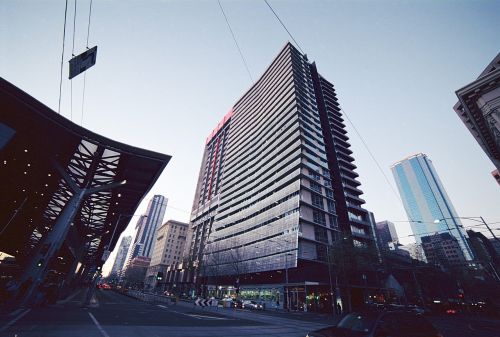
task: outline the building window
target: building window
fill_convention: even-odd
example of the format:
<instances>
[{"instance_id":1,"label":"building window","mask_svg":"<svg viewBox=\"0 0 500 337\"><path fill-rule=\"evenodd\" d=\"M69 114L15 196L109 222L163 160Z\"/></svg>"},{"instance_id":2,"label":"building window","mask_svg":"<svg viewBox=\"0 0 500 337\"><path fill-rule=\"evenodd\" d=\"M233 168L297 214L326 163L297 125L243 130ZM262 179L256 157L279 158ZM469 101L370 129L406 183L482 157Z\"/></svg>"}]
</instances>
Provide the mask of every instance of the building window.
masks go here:
<instances>
[{"instance_id":1,"label":"building window","mask_svg":"<svg viewBox=\"0 0 500 337\"><path fill-rule=\"evenodd\" d=\"M330 188L332 186L331 181L330 179L324 179L324 184L325 186Z\"/></svg>"},{"instance_id":2,"label":"building window","mask_svg":"<svg viewBox=\"0 0 500 337\"><path fill-rule=\"evenodd\" d=\"M329 189L325 189L326 193L326 196L330 198L331 198L335 197L333 195L333 191Z\"/></svg>"},{"instance_id":3,"label":"building window","mask_svg":"<svg viewBox=\"0 0 500 337\"><path fill-rule=\"evenodd\" d=\"M324 225L326 222L325 215L324 213L319 211L313 210L313 221L317 223L322 224Z\"/></svg>"},{"instance_id":4,"label":"building window","mask_svg":"<svg viewBox=\"0 0 500 337\"><path fill-rule=\"evenodd\" d=\"M327 204L328 210L330 213L336 213L335 203L331 200L327 200Z\"/></svg>"},{"instance_id":5,"label":"building window","mask_svg":"<svg viewBox=\"0 0 500 337\"><path fill-rule=\"evenodd\" d=\"M311 181L310 182L310 188L315 191L321 192L321 185L315 182Z\"/></svg>"},{"instance_id":6,"label":"building window","mask_svg":"<svg viewBox=\"0 0 500 337\"><path fill-rule=\"evenodd\" d=\"M321 180L320 179L320 174L317 172L313 170L309 169L309 174L311 178L317 181Z\"/></svg>"},{"instance_id":7,"label":"building window","mask_svg":"<svg viewBox=\"0 0 500 337\"><path fill-rule=\"evenodd\" d=\"M322 227L315 226L314 230L315 234L315 238L316 240L324 243L328 243L328 241L327 230L324 228L320 228Z\"/></svg>"},{"instance_id":8,"label":"building window","mask_svg":"<svg viewBox=\"0 0 500 337\"><path fill-rule=\"evenodd\" d=\"M320 195L313 193L311 193L312 203L315 206L322 209L324 208L323 201L322 195L321 197Z\"/></svg>"},{"instance_id":9,"label":"building window","mask_svg":"<svg viewBox=\"0 0 500 337\"><path fill-rule=\"evenodd\" d=\"M331 229L332 228L338 228L338 222L337 217L333 215L329 215L329 220Z\"/></svg>"}]
</instances>

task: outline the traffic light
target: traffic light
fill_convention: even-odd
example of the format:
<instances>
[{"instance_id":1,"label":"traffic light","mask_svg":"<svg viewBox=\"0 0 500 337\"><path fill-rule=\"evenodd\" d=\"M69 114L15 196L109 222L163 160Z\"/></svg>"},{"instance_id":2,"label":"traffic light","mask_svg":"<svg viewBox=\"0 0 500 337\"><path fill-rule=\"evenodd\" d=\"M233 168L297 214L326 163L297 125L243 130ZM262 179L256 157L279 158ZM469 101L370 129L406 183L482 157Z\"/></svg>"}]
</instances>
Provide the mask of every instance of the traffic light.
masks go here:
<instances>
[{"instance_id":1,"label":"traffic light","mask_svg":"<svg viewBox=\"0 0 500 337\"><path fill-rule=\"evenodd\" d=\"M40 259L37 263L36 265L37 267L41 267L43 265L44 261L44 259Z\"/></svg>"},{"instance_id":2,"label":"traffic light","mask_svg":"<svg viewBox=\"0 0 500 337\"><path fill-rule=\"evenodd\" d=\"M163 272L158 272L156 278L159 282L160 281L163 279Z\"/></svg>"}]
</instances>

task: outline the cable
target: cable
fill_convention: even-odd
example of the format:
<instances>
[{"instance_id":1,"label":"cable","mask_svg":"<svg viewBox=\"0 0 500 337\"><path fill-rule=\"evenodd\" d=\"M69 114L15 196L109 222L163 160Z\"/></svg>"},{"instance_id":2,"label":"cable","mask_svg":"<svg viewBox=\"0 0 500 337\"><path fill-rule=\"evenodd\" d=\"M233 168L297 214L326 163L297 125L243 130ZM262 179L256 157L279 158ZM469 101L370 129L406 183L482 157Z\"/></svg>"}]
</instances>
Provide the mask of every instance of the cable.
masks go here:
<instances>
[{"instance_id":1,"label":"cable","mask_svg":"<svg viewBox=\"0 0 500 337\"><path fill-rule=\"evenodd\" d=\"M375 163L380 172L381 172L392 191L398 200L400 201L404 209L404 203L400 195L398 194L381 167L379 163L369 148L363 137L361 135L347 114L342 107L340 109L354 130L357 135L360 139L365 148ZM409 217L412 222L419 222L412 219L411 215L407 212L407 216Z\"/></svg>"},{"instance_id":2,"label":"cable","mask_svg":"<svg viewBox=\"0 0 500 337\"><path fill-rule=\"evenodd\" d=\"M254 81L246 61L240 48L230 24L222 6L220 0L218 0L218 3L222 13L224 17L231 34L233 38L233 40L238 50L243 62L249 76L253 84L254 82Z\"/></svg>"},{"instance_id":3,"label":"cable","mask_svg":"<svg viewBox=\"0 0 500 337\"><path fill-rule=\"evenodd\" d=\"M72 57L74 57L75 56L74 51L75 47L75 43L76 23L77 4L77 0L74 0L74 8L73 27L72 47ZM71 79L70 82L70 108L71 120L73 120L73 83L72 85L73 79Z\"/></svg>"},{"instance_id":4,"label":"cable","mask_svg":"<svg viewBox=\"0 0 500 337\"><path fill-rule=\"evenodd\" d=\"M61 58L60 77L59 97L58 110L58 114L60 114L61 99L62 91L62 75L63 71L64 55L65 40L66 26L67 14L68 0L65 0L65 5L64 24L63 33L62 52Z\"/></svg>"},{"instance_id":5,"label":"cable","mask_svg":"<svg viewBox=\"0 0 500 337\"><path fill-rule=\"evenodd\" d=\"M84 105L85 101L86 79L86 73L88 72L84 72L84 76L83 91L82 99L81 116L80 125L83 125ZM89 49L89 44L88 46L89 40L90 29L92 10L92 0L90 0L89 10L88 25L87 32L86 45L86 49Z\"/></svg>"},{"instance_id":6,"label":"cable","mask_svg":"<svg viewBox=\"0 0 500 337\"><path fill-rule=\"evenodd\" d=\"M298 48L301 52L303 55L304 53L300 46L292 35L289 31L285 25L274 10L268 2L269 1L265 0L264 1L270 9L281 24L288 34Z\"/></svg>"},{"instance_id":7,"label":"cable","mask_svg":"<svg viewBox=\"0 0 500 337\"><path fill-rule=\"evenodd\" d=\"M92 12L92 0L90 0L89 10L88 27L87 32L86 47L88 50L88 45L90 29L91 16Z\"/></svg>"}]
</instances>

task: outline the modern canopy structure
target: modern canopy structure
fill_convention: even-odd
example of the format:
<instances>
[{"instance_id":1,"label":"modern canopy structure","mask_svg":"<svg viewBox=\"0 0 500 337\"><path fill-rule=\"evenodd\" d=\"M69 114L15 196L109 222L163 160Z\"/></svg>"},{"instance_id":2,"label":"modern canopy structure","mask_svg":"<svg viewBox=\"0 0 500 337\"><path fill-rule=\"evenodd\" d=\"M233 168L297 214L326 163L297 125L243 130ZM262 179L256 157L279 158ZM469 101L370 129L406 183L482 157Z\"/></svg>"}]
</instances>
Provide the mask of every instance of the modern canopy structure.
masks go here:
<instances>
[{"instance_id":1,"label":"modern canopy structure","mask_svg":"<svg viewBox=\"0 0 500 337\"><path fill-rule=\"evenodd\" d=\"M4 79L0 79L0 251L15 258L15 273L20 281L32 280L32 288L54 276L68 284L84 280L103 264L103 254L114 247L121 233L126 227L130 219L120 214L134 214L141 201L156 181L170 160L170 156L134 147L108 139L75 124L52 110Z\"/></svg>"}]
</instances>

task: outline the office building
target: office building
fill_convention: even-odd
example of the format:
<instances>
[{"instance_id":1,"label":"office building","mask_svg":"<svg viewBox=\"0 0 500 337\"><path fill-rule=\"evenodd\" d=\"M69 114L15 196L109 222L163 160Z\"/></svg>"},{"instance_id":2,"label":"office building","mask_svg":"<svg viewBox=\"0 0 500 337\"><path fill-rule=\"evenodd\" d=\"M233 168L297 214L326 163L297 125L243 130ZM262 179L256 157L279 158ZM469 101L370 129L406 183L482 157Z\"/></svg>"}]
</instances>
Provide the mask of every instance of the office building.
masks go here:
<instances>
[{"instance_id":1,"label":"office building","mask_svg":"<svg viewBox=\"0 0 500 337\"><path fill-rule=\"evenodd\" d=\"M473 260L473 254L467 242L467 235L449 198L439 178L431 160L424 154L420 153L408 157L392 165L391 168L393 174L405 209L417 244L421 244L423 236L439 233L448 233L455 237L462 250L466 260Z\"/></svg>"},{"instance_id":2,"label":"office building","mask_svg":"<svg viewBox=\"0 0 500 337\"><path fill-rule=\"evenodd\" d=\"M287 44L264 73L233 107L224 144L224 165L219 187L219 195L208 242L205 247L200 272L203 278L202 290L236 292L244 298L259 296L260 300L287 306L293 310L315 310L323 304L328 309L328 304L306 303L306 298L312 294L329 294L330 285L327 262L330 248L343 236L360 251L374 251L374 241L367 212L364 208L354 163L342 115L333 85L318 73L315 65L290 44ZM198 204L208 201L197 195ZM324 295L321 300L330 300L330 295Z\"/></svg>"},{"instance_id":3,"label":"office building","mask_svg":"<svg viewBox=\"0 0 500 337\"><path fill-rule=\"evenodd\" d=\"M157 228L163 221L168 199L160 195L155 195L149 202L146 214L140 216L137 222L136 227L137 232L129 255L129 261L138 256L142 256L151 258L154 246Z\"/></svg>"},{"instance_id":4,"label":"office building","mask_svg":"<svg viewBox=\"0 0 500 337\"><path fill-rule=\"evenodd\" d=\"M126 269L123 274L124 274L123 278L123 284L127 287L142 289L144 288L144 281L147 270L151 261L151 259L147 257L141 256L137 256L132 258L128 264Z\"/></svg>"},{"instance_id":5,"label":"office building","mask_svg":"<svg viewBox=\"0 0 500 337\"><path fill-rule=\"evenodd\" d=\"M150 289L163 288L160 286L165 284L165 278L167 275L167 266L180 262L183 256L188 230L188 224L172 220L169 220L158 229L156 235L156 240L150 264L147 271L145 281L146 286ZM161 279L157 279L159 275Z\"/></svg>"},{"instance_id":6,"label":"office building","mask_svg":"<svg viewBox=\"0 0 500 337\"><path fill-rule=\"evenodd\" d=\"M456 91L459 101L454 107L455 111L493 163L498 171L500 168L500 52L484 70L475 81Z\"/></svg>"},{"instance_id":7,"label":"office building","mask_svg":"<svg viewBox=\"0 0 500 337\"><path fill-rule=\"evenodd\" d=\"M442 233L438 233L421 237L422 246L428 263L445 267L460 267L465 265L465 258L461 247L457 239L448 232L444 232Z\"/></svg>"},{"instance_id":8,"label":"office building","mask_svg":"<svg viewBox=\"0 0 500 337\"><path fill-rule=\"evenodd\" d=\"M397 243L398 241L397 233L394 225L392 222L385 220L386 221L377 222L376 225L376 230L378 235L377 238L382 249L389 249L388 243Z\"/></svg>"},{"instance_id":9,"label":"office building","mask_svg":"<svg viewBox=\"0 0 500 337\"><path fill-rule=\"evenodd\" d=\"M123 237L120 243L116 256L115 260L110 273L111 276L114 277L118 276L119 272L123 269L128 253L131 244L132 238L132 236L125 236L127 237Z\"/></svg>"},{"instance_id":10,"label":"office building","mask_svg":"<svg viewBox=\"0 0 500 337\"><path fill-rule=\"evenodd\" d=\"M397 247L401 250L405 250L409 253L411 258L417 260L421 261L425 261L424 253L421 244L412 243L405 245L399 246Z\"/></svg>"}]
</instances>

